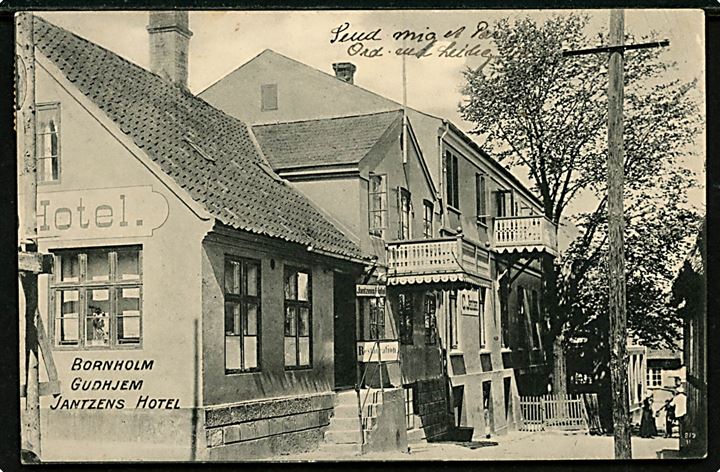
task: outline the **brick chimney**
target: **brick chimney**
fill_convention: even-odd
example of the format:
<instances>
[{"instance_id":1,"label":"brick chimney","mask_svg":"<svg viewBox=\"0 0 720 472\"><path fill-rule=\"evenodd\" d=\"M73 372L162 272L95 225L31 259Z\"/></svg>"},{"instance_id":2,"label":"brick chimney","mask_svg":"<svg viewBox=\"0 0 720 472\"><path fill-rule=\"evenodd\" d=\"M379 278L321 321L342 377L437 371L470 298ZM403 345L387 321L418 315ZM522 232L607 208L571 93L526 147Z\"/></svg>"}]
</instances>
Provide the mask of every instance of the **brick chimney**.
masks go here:
<instances>
[{"instance_id":1,"label":"brick chimney","mask_svg":"<svg viewBox=\"0 0 720 472\"><path fill-rule=\"evenodd\" d=\"M149 22L147 29L149 34L150 58L150 67L152 72L186 89L188 77L188 58L189 40L193 33L189 29L188 11L150 11L149 16Z\"/></svg>"},{"instance_id":2,"label":"brick chimney","mask_svg":"<svg viewBox=\"0 0 720 472\"><path fill-rule=\"evenodd\" d=\"M354 74L357 68L353 63L347 62L342 62L338 63L333 63L332 65L335 72L335 77L351 84L355 83L354 82Z\"/></svg>"}]
</instances>

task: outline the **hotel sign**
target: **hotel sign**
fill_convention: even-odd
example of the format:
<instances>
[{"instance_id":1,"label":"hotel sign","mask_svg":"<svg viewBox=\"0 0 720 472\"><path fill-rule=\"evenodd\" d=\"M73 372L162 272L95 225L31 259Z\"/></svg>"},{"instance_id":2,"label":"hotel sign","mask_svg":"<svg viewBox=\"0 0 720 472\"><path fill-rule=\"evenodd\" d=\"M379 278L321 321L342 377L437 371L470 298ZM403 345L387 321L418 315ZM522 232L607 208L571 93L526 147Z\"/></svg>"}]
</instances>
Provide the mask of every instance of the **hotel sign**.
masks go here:
<instances>
[{"instance_id":1,"label":"hotel sign","mask_svg":"<svg viewBox=\"0 0 720 472\"><path fill-rule=\"evenodd\" d=\"M396 341L357 341L357 358L358 362L397 362L399 355L399 342L395 340Z\"/></svg>"},{"instance_id":2,"label":"hotel sign","mask_svg":"<svg viewBox=\"0 0 720 472\"><path fill-rule=\"evenodd\" d=\"M151 236L153 231L163 225L167 218L169 210L167 201L163 195L153 191L151 186L136 186L132 187L108 188L38 193L37 215L38 238L87 239L126 237Z\"/></svg>"},{"instance_id":3,"label":"hotel sign","mask_svg":"<svg viewBox=\"0 0 720 472\"><path fill-rule=\"evenodd\" d=\"M475 316L479 316L479 294L478 290L460 290L461 314Z\"/></svg>"},{"instance_id":4,"label":"hotel sign","mask_svg":"<svg viewBox=\"0 0 720 472\"><path fill-rule=\"evenodd\" d=\"M386 285L367 285L358 284L356 287L356 297L386 297Z\"/></svg>"}]
</instances>

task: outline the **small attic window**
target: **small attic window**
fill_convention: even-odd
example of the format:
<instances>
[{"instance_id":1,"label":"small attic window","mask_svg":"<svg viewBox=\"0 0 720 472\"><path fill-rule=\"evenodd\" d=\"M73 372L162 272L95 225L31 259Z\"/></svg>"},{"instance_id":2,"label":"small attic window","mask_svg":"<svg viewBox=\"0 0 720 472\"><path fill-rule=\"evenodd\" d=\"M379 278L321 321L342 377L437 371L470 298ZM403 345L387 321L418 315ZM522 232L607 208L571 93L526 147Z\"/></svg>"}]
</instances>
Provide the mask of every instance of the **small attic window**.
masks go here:
<instances>
[{"instance_id":1,"label":"small attic window","mask_svg":"<svg viewBox=\"0 0 720 472\"><path fill-rule=\"evenodd\" d=\"M262 84L261 87L261 111L269 111L278 109L278 88L277 84Z\"/></svg>"}]
</instances>

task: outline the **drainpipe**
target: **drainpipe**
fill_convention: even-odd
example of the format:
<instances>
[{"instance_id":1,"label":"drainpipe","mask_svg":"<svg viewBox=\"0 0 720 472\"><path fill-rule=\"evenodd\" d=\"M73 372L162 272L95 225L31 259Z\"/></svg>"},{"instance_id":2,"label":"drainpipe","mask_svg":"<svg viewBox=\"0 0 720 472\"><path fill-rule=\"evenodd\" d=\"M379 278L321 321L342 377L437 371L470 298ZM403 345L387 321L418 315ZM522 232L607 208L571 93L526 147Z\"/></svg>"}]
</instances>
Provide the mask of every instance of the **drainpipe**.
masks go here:
<instances>
[{"instance_id":1,"label":"drainpipe","mask_svg":"<svg viewBox=\"0 0 720 472\"><path fill-rule=\"evenodd\" d=\"M439 172L439 200L444 203L444 182L445 182L443 170L443 145L442 147L443 140L449 131L449 126L447 120L443 119L442 121L444 130L438 137L438 152L439 160L438 158ZM440 227L442 230L445 226L445 222L446 208L441 207L441 223Z\"/></svg>"}]
</instances>

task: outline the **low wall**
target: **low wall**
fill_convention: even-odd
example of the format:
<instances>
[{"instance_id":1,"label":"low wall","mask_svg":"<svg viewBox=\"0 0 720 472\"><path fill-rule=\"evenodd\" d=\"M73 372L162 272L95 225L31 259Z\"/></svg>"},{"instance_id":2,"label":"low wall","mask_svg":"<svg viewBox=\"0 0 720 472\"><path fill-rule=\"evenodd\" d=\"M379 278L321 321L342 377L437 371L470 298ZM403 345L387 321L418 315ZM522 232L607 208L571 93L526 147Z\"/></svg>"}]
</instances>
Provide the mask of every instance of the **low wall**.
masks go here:
<instances>
[{"instance_id":1,"label":"low wall","mask_svg":"<svg viewBox=\"0 0 720 472\"><path fill-rule=\"evenodd\" d=\"M425 380L419 380L416 382L415 393L416 409L415 414L420 417L422 427L428 440L441 439L449 432L451 425L448 415L448 401L444 378L440 377L435 379Z\"/></svg>"},{"instance_id":2,"label":"low wall","mask_svg":"<svg viewBox=\"0 0 720 472\"><path fill-rule=\"evenodd\" d=\"M320 394L240 403L207 408L204 413L204 454L208 461L240 461L258 459L274 456L309 451L317 448L329 423L334 404L334 393L329 392Z\"/></svg>"},{"instance_id":3,"label":"low wall","mask_svg":"<svg viewBox=\"0 0 720 472\"><path fill-rule=\"evenodd\" d=\"M404 393L402 389L394 389L390 390L385 390L383 394L383 400L377 422L375 427L368 436L368 442L363 445L363 453L395 451L407 452L408 446L405 416Z\"/></svg>"}]
</instances>

